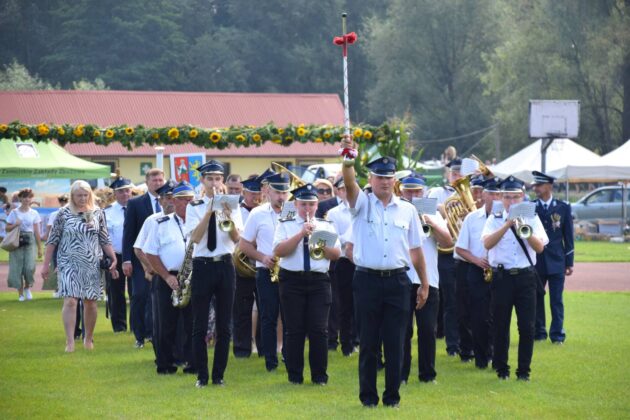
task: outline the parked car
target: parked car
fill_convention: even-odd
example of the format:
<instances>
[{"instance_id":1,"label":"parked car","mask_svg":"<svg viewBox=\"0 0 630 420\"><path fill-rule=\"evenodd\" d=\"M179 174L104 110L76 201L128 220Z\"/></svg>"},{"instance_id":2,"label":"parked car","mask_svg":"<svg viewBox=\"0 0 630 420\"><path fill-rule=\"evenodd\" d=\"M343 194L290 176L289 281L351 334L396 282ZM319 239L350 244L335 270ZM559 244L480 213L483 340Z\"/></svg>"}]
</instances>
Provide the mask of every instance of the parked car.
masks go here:
<instances>
[{"instance_id":1,"label":"parked car","mask_svg":"<svg viewBox=\"0 0 630 420\"><path fill-rule=\"evenodd\" d=\"M586 221L593 221L605 219L616 219L618 220L622 218L622 186L604 186L596 189L588 193L575 203L571 203L572 215L575 220ZM626 218L630 218L630 188L624 188L625 196Z\"/></svg>"}]
</instances>

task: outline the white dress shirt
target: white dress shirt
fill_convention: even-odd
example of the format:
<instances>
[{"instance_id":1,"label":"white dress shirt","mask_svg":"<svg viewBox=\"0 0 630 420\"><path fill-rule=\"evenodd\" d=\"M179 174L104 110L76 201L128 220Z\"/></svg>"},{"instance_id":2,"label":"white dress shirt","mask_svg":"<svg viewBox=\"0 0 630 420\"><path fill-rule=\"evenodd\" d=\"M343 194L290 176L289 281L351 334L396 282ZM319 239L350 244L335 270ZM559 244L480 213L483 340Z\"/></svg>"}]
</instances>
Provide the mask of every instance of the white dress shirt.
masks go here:
<instances>
[{"instance_id":1,"label":"white dress shirt","mask_svg":"<svg viewBox=\"0 0 630 420\"><path fill-rule=\"evenodd\" d=\"M214 228L216 231L216 246L215 250L211 251L207 248L208 231L205 232L199 243L195 244L193 253L193 257L215 257L233 253L236 244L230 237L229 232L224 232L219 229L220 212L216 212L216 224ZM195 201L188 204L186 211L186 228L185 233L190 234L198 225L206 213L207 209L211 202L211 198L204 196L200 201ZM241 213L238 209L231 212L231 218L234 223L235 228L242 232L243 228Z\"/></svg>"},{"instance_id":2,"label":"white dress shirt","mask_svg":"<svg viewBox=\"0 0 630 420\"><path fill-rule=\"evenodd\" d=\"M279 223L276 229L273 241L273 250L280 243L298 234L302 230L305 220L296 215L295 219L284 221ZM304 249L302 240L300 241L293 253L279 259L279 266L285 270L296 271L304 271ZM323 273L327 273L329 269L330 263L329 259L323 258L320 260L315 260L310 257L310 271ZM321 220L312 220L315 226L314 230L323 230L335 232L333 225L329 222ZM340 243L338 238L335 244L335 248L340 248Z\"/></svg>"},{"instance_id":3,"label":"white dress shirt","mask_svg":"<svg viewBox=\"0 0 630 420\"><path fill-rule=\"evenodd\" d=\"M174 213L156 219L156 223L152 224L143 248L143 253L158 256L167 270L168 271L179 271L183 263L188 239L185 235L184 230L184 221Z\"/></svg>"},{"instance_id":4,"label":"white dress shirt","mask_svg":"<svg viewBox=\"0 0 630 420\"><path fill-rule=\"evenodd\" d=\"M345 245L349 239L349 235L352 222L352 216L349 208L346 202L343 201L335 207L329 210L327 214L327 218L333 225L336 231L339 235L341 245L342 255L343 257L347 257L345 251Z\"/></svg>"},{"instance_id":5,"label":"white dress shirt","mask_svg":"<svg viewBox=\"0 0 630 420\"><path fill-rule=\"evenodd\" d=\"M496 269L500 263L505 269L520 268L525 268L530 266L528 259L511 230L508 230L494 247L488 251L488 256L489 264ZM504 211L501 218L497 218L493 213L487 219L481 235L482 241L489 235L499 229L505 222L508 213ZM538 216L525 220L525 223L532 227L532 235L542 240L545 246L549 241L548 237ZM532 249L527 240L523 240L529 255L534 265L536 264L536 252Z\"/></svg>"},{"instance_id":6,"label":"white dress shirt","mask_svg":"<svg viewBox=\"0 0 630 420\"><path fill-rule=\"evenodd\" d=\"M157 223L157 219L164 216L164 212L159 212L149 216L146 218L142 226L134 243L133 248L137 248L143 250L149 233L152 229L153 225Z\"/></svg>"},{"instance_id":7,"label":"white dress shirt","mask_svg":"<svg viewBox=\"0 0 630 420\"><path fill-rule=\"evenodd\" d=\"M450 187L436 187L429 189L427 197L430 198L437 198L437 203L438 205L442 204L451 196L456 192Z\"/></svg>"},{"instance_id":8,"label":"white dress shirt","mask_svg":"<svg viewBox=\"0 0 630 420\"><path fill-rule=\"evenodd\" d=\"M420 227L420 223L416 208L410 203L393 195L388 205L384 208L381 201L373 194L360 191L356 200L355 207L350 209L352 216L352 231L354 247L354 263L358 266L378 270L389 270L412 266L409 250L417 248L421 246L425 236Z\"/></svg>"},{"instance_id":9,"label":"white dress shirt","mask_svg":"<svg viewBox=\"0 0 630 420\"><path fill-rule=\"evenodd\" d=\"M422 248L425 261L426 271L428 281L430 287L439 288L438 256L437 243L434 236L430 236L423 241ZM447 223L440 213L436 213L435 215L425 215L425 217L430 218L440 227L447 230ZM416 284L420 284L420 278L413 266L409 270L408 275L412 282ZM419 231L424 235L421 226Z\"/></svg>"},{"instance_id":10,"label":"white dress shirt","mask_svg":"<svg viewBox=\"0 0 630 420\"><path fill-rule=\"evenodd\" d=\"M241 237L251 243L255 243L257 251L265 255L273 255L273 243L276 227L279 223L278 218L280 214L273 209L270 203L265 203L251 210ZM256 261L256 267L265 267L260 261Z\"/></svg>"},{"instance_id":11,"label":"white dress shirt","mask_svg":"<svg viewBox=\"0 0 630 420\"><path fill-rule=\"evenodd\" d=\"M485 206L477 210L468 214L465 218L460 230L458 239L455 246L470 251L475 257L484 258L487 256L487 251L483 245L481 238L481 235L487 219Z\"/></svg>"},{"instance_id":12,"label":"white dress shirt","mask_svg":"<svg viewBox=\"0 0 630 420\"><path fill-rule=\"evenodd\" d=\"M117 202L116 202L104 209L106 217L107 227L115 253L120 254L122 253L123 230L125 217L125 211L121 205Z\"/></svg>"}]
</instances>

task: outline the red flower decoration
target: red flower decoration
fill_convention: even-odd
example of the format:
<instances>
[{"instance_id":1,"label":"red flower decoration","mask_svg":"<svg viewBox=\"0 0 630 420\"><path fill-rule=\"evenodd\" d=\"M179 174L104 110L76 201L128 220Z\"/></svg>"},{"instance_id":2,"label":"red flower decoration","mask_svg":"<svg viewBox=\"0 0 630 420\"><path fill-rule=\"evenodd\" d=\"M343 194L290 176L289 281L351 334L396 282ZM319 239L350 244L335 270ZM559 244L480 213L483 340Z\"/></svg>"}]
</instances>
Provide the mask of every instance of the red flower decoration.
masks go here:
<instances>
[{"instance_id":1,"label":"red flower decoration","mask_svg":"<svg viewBox=\"0 0 630 420\"><path fill-rule=\"evenodd\" d=\"M356 42L358 37L356 33L355 32L351 32L342 36L334 37L333 42L335 45L342 46L347 43L348 44L352 44Z\"/></svg>"}]
</instances>

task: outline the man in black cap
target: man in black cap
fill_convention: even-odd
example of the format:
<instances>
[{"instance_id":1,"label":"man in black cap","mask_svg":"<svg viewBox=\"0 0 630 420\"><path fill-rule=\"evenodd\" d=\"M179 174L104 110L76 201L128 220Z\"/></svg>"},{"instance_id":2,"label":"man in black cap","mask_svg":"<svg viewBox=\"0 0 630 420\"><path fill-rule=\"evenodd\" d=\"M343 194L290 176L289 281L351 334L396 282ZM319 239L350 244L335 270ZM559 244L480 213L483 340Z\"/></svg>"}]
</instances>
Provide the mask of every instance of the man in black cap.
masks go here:
<instances>
[{"instance_id":1,"label":"man in black cap","mask_svg":"<svg viewBox=\"0 0 630 420\"><path fill-rule=\"evenodd\" d=\"M214 211L213 206L215 197L218 192L223 190L224 166L213 159L196 169L201 173L205 194L204 198L192 202L188 205L186 215L186 230L191 233L191 240L195 243L191 284L192 295L191 300L193 315L193 329L192 340L194 364L198 371L196 387L206 387L210 379L208 368L206 336L211 298L216 297L216 331L217 335L212 372L212 385L224 385L224 374L228 361L231 332L230 328L235 286L235 273L232 256L236 244L239 240L239 231L243 228L240 210L232 211L225 204L222 211ZM234 223L230 228L220 229L220 222L230 220Z\"/></svg>"},{"instance_id":2,"label":"man in black cap","mask_svg":"<svg viewBox=\"0 0 630 420\"><path fill-rule=\"evenodd\" d=\"M273 244L274 253L280 257L279 286L280 297L284 315L286 367L289 381L295 384L301 384L303 380L305 338L309 338L309 361L312 384L324 385L328 382L327 365L327 333L328 315L332 299L330 281L328 276L329 262L338 259L340 255L339 239L333 244L321 246L322 258L315 259L311 255L309 240L315 231L324 231L335 234L332 223L314 217L318 202L317 189L311 184L307 184L291 191L296 201L296 217L282 221L276 229Z\"/></svg>"},{"instance_id":3,"label":"man in black cap","mask_svg":"<svg viewBox=\"0 0 630 420\"><path fill-rule=\"evenodd\" d=\"M377 353L381 330L386 362L385 371L385 390L382 397L384 405L394 407L399 406L403 342L410 310L409 303L412 284L407 272L413 263L422 285L418 288L416 309L420 309L427 301L429 286L422 247L423 236L417 211L413 205L396 197L393 190L395 181L396 163L392 157L382 157L367 164L370 173L369 180L373 193L366 193L360 190L356 180L353 160L343 160L343 175L349 207L351 211L354 243L353 256L356 267L354 277L354 291L359 321L360 341L359 363L360 399L364 406L373 407L380 401L376 385L377 373ZM341 143L344 150L353 149L352 140L348 137Z\"/></svg>"},{"instance_id":4,"label":"man in black cap","mask_svg":"<svg viewBox=\"0 0 630 420\"><path fill-rule=\"evenodd\" d=\"M124 275L122 268L123 259L122 254L123 230L128 200L131 198L131 190L133 185L129 179L120 177L110 184L110 188L114 191L115 202L104 209L107 225L108 232L117 258L117 267L118 275L116 279L113 279L110 272L106 272L106 289L108 300L107 302L109 309L112 326L114 332L124 332L127 328L127 309L125 294L125 283L127 283L128 296L132 297L132 280Z\"/></svg>"},{"instance_id":5,"label":"man in black cap","mask_svg":"<svg viewBox=\"0 0 630 420\"><path fill-rule=\"evenodd\" d=\"M565 275L570 276L573 272L574 250L573 223L570 205L562 201L554 199L552 193L555 178L538 171L533 171L534 180L531 185L537 197L536 212L541 220L547 234L549 241L537 262L536 266L542 285L537 296L537 311L535 340L546 340L547 336L544 303L544 289L547 283L549 284L549 300L552 319L549 331L549 337L554 344L562 344L566 337L563 325L564 317L563 294Z\"/></svg>"},{"instance_id":6,"label":"man in black cap","mask_svg":"<svg viewBox=\"0 0 630 420\"><path fill-rule=\"evenodd\" d=\"M488 261L493 270L492 304L494 344L493 365L500 380L508 380L510 373L508 362L508 354L510 338L511 311L516 310L519 336L517 379L529 382L531 360L533 355L536 302L536 291L538 284L535 267L536 254L541 253L548 242L547 236L538 216L522 220L531 228L531 236L521 239L515 228L517 219L508 217L510 208L522 202L524 195L524 183L513 176L510 176L501 183L502 199L504 211L500 213L491 215L487 218L481 236L484 246L488 251Z\"/></svg>"}]
</instances>

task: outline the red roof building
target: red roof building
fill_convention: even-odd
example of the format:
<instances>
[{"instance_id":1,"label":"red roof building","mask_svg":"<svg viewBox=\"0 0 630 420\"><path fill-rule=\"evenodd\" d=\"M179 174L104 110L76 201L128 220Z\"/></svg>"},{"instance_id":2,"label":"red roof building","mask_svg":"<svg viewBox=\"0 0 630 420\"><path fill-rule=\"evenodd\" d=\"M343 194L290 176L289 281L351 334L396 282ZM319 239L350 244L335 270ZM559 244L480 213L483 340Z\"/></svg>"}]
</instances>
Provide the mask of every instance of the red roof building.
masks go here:
<instances>
[{"instance_id":1,"label":"red roof building","mask_svg":"<svg viewBox=\"0 0 630 420\"><path fill-rule=\"evenodd\" d=\"M152 127L194 125L207 128L243 125L262 125L272 122L278 125L299 124L343 124L343 106L337 94L221 93L187 92L114 91L15 91L0 93L0 122L21 121L25 123L84 124L93 123L102 127L125 124ZM207 149L190 144L165 146L164 155L187 153L205 153L210 158L216 158L230 164L233 172L249 173L259 172L273 160L300 165L336 160L337 147L333 145L309 143L305 144L296 143L286 147L268 142L259 147L240 148L230 147L223 150ZM140 175L137 164L145 164L156 156L153 146L143 146L130 151L118 144L103 146L92 144L72 144L64 146L66 150L77 156L119 167L124 175L136 180ZM165 167L168 176L168 163Z\"/></svg>"}]
</instances>

